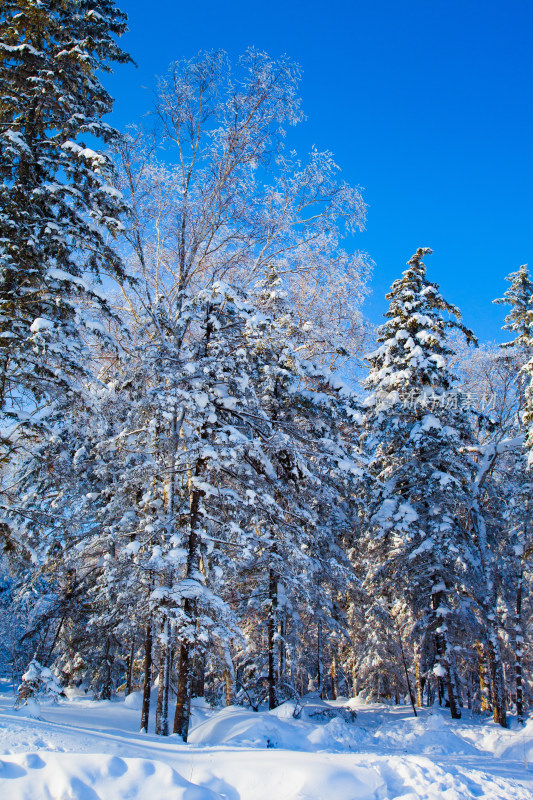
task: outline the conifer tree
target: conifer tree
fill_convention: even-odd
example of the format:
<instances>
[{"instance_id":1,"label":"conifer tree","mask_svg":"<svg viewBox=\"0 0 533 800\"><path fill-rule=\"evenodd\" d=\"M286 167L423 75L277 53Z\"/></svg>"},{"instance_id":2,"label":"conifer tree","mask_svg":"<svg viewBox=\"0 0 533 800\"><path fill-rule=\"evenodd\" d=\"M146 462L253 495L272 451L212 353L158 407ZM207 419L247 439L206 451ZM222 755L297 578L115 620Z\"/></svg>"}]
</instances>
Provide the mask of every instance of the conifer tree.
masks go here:
<instances>
[{"instance_id":1,"label":"conifer tree","mask_svg":"<svg viewBox=\"0 0 533 800\"><path fill-rule=\"evenodd\" d=\"M5 0L0 11L0 408L15 424L24 420L53 385L69 388L73 373L81 371L80 326L101 334L102 327L92 321L81 305L106 308L104 297L87 283L87 274L123 276L122 263L108 240L122 228L119 218L126 206L113 185L113 170L109 157L87 146L96 138L107 144L117 135L101 118L112 110L112 99L96 77L98 70L110 71L109 63L130 60L113 39L126 31L125 17L110 0Z\"/></svg>"},{"instance_id":2,"label":"conifer tree","mask_svg":"<svg viewBox=\"0 0 533 800\"><path fill-rule=\"evenodd\" d=\"M504 298L497 298L493 303L511 305L511 310L505 319L503 330L513 333L515 338L511 342L503 343L502 347L522 346L528 348L533 347L533 283L529 274L527 265L522 265L517 272L510 274L506 279L511 285L504 294Z\"/></svg>"},{"instance_id":3,"label":"conifer tree","mask_svg":"<svg viewBox=\"0 0 533 800\"><path fill-rule=\"evenodd\" d=\"M460 448L471 439L469 423L460 394L454 391L454 377L447 365L451 352L446 340L447 329L458 328L470 341L475 337L461 323L458 309L446 302L435 284L428 281L423 257L432 251L421 247L410 260L402 278L394 282L387 298L390 302L386 323L378 331L379 348L367 358L371 368L365 385L371 390L365 424L364 445L369 457L369 469L374 478L371 529L369 544L372 566L367 582L377 588L390 603L405 593L414 615L414 633L420 643L431 637L433 653L433 672L442 688L445 682L452 718L461 717L460 700L454 653L454 640L465 619L462 598L476 577L476 557L460 511L468 508L469 490L473 467Z\"/></svg>"}]
</instances>

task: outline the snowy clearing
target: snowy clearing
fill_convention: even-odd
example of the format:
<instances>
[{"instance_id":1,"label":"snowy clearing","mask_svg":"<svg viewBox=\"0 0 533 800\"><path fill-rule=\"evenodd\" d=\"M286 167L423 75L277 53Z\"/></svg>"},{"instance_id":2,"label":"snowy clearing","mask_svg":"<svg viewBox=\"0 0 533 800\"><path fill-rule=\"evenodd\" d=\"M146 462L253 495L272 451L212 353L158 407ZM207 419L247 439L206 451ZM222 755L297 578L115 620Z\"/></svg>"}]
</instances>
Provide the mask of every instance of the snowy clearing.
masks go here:
<instances>
[{"instance_id":1,"label":"snowy clearing","mask_svg":"<svg viewBox=\"0 0 533 800\"><path fill-rule=\"evenodd\" d=\"M407 706L366 705L357 700L336 701L358 712L354 723L339 717L319 722L304 710L299 719L292 717L293 705L288 703L271 712L254 713L238 706L213 710L196 700L189 745L183 745L176 736L164 738L139 733L138 694L125 700L96 702L77 695L52 706L13 708L13 696L5 691L0 697L0 797L12 800L172 800L390 800L467 800L474 797L489 800L531 800L533 792L533 720L523 729L502 730L491 721L468 719L453 723L443 710L422 710L416 720Z\"/></svg>"}]
</instances>

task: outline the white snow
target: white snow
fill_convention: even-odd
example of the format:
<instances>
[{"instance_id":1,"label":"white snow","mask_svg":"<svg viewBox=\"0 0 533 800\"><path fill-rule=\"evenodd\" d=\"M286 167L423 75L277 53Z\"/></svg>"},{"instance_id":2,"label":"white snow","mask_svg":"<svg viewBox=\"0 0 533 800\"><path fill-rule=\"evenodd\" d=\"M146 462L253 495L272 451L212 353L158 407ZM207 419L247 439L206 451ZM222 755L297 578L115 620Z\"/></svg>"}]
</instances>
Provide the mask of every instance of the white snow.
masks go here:
<instances>
[{"instance_id":1,"label":"white snow","mask_svg":"<svg viewBox=\"0 0 533 800\"><path fill-rule=\"evenodd\" d=\"M33 333L38 333L44 330L48 330L53 328L53 322L47 319L39 317L34 320L29 330Z\"/></svg>"},{"instance_id":2,"label":"white snow","mask_svg":"<svg viewBox=\"0 0 533 800\"><path fill-rule=\"evenodd\" d=\"M189 744L184 745L178 736L158 737L152 734L155 711L155 693L149 734L138 733L141 699L140 691L118 701L92 701L79 691L69 691L69 698L56 705L42 705L37 718L28 707L13 709L13 695L5 690L0 696L0 796L14 800L71 800L117 800L153 798L159 800L390 800L400 797L404 800L530 800L533 795L533 719L522 729L504 730L485 718L452 721L442 709L421 709L416 720L408 706L365 705L357 699L332 702L322 707L327 713L316 717L316 706L300 708L289 702L271 712L255 712L235 706L212 711L203 700L193 700L193 720ZM337 706L349 707L358 714L353 723L335 715Z\"/></svg>"}]
</instances>

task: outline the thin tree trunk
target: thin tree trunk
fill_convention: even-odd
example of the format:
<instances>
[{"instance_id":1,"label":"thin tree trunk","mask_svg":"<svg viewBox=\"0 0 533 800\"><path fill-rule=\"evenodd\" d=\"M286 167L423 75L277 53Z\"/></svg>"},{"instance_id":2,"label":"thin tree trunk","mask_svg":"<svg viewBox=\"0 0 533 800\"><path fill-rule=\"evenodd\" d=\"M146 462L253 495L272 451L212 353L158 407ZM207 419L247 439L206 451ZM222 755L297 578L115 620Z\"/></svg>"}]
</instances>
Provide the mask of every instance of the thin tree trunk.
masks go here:
<instances>
[{"instance_id":1,"label":"thin tree trunk","mask_svg":"<svg viewBox=\"0 0 533 800\"><path fill-rule=\"evenodd\" d=\"M157 680L158 686L158 690L156 708L155 731L155 735L161 735L161 719L163 703L163 694L162 690L165 654L164 645L162 640L164 633L164 621L161 625L160 635L159 664L158 676Z\"/></svg>"},{"instance_id":2,"label":"thin tree trunk","mask_svg":"<svg viewBox=\"0 0 533 800\"><path fill-rule=\"evenodd\" d=\"M425 677L421 675L420 664L420 658L417 658L416 663L416 688L417 704L418 708L423 708L423 695L424 691Z\"/></svg>"},{"instance_id":3,"label":"thin tree trunk","mask_svg":"<svg viewBox=\"0 0 533 800\"><path fill-rule=\"evenodd\" d=\"M324 682L323 669L323 652L322 629L322 623L320 620L317 625L317 660L318 664L317 675L317 682L318 684L317 689L320 697L323 697Z\"/></svg>"},{"instance_id":4,"label":"thin tree trunk","mask_svg":"<svg viewBox=\"0 0 533 800\"><path fill-rule=\"evenodd\" d=\"M150 708L150 698L152 678L152 646L153 642L152 629L152 622L150 619L147 625L145 635L144 681L143 684L143 695L141 721L140 731L147 733L148 729Z\"/></svg>"},{"instance_id":5,"label":"thin tree trunk","mask_svg":"<svg viewBox=\"0 0 533 800\"><path fill-rule=\"evenodd\" d=\"M521 563L517 590L516 603L515 628L515 680L517 721L519 725L524 725L523 695L522 666L522 645L523 641L522 618L522 601L523 579L523 567Z\"/></svg>"},{"instance_id":6,"label":"thin tree trunk","mask_svg":"<svg viewBox=\"0 0 533 800\"><path fill-rule=\"evenodd\" d=\"M337 676L337 654L335 648L332 655L331 672L332 699L332 700L336 700L338 695Z\"/></svg>"},{"instance_id":7,"label":"thin tree trunk","mask_svg":"<svg viewBox=\"0 0 533 800\"><path fill-rule=\"evenodd\" d=\"M280 683L284 681L286 676L286 631L286 616L284 611L277 613L280 617L278 628L278 643L279 659L278 680Z\"/></svg>"},{"instance_id":8,"label":"thin tree trunk","mask_svg":"<svg viewBox=\"0 0 533 800\"><path fill-rule=\"evenodd\" d=\"M292 687L296 692L297 680L297 670L296 647L296 634L294 624L291 626L290 639L290 678Z\"/></svg>"},{"instance_id":9,"label":"thin tree trunk","mask_svg":"<svg viewBox=\"0 0 533 800\"><path fill-rule=\"evenodd\" d=\"M406 680L411 704L414 715L416 717L418 716L415 704L415 701L410 679L409 676L403 647L403 643L402 638L400 633L399 635L399 639L402 659Z\"/></svg>"},{"instance_id":10,"label":"thin tree trunk","mask_svg":"<svg viewBox=\"0 0 533 800\"><path fill-rule=\"evenodd\" d=\"M277 705L276 656L276 631L277 609L277 580L273 570L270 570L269 577L269 614L267 626L268 648L268 697L269 709L274 709Z\"/></svg>"},{"instance_id":11,"label":"thin tree trunk","mask_svg":"<svg viewBox=\"0 0 533 800\"><path fill-rule=\"evenodd\" d=\"M109 655L110 647L110 640L107 636L104 654L105 668L105 678L101 689L100 696L101 700L110 700L113 692L111 672L111 663Z\"/></svg>"},{"instance_id":12,"label":"thin tree trunk","mask_svg":"<svg viewBox=\"0 0 533 800\"><path fill-rule=\"evenodd\" d=\"M132 640L129 654L127 658L127 675L126 696L131 694L132 690L133 678L134 660L135 650L135 641L133 638Z\"/></svg>"},{"instance_id":13,"label":"thin tree trunk","mask_svg":"<svg viewBox=\"0 0 533 800\"><path fill-rule=\"evenodd\" d=\"M357 671L356 667L355 662L355 660L352 666L352 696L355 697L357 696Z\"/></svg>"},{"instance_id":14,"label":"thin tree trunk","mask_svg":"<svg viewBox=\"0 0 533 800\"><path fill-rule=\"evenodd\" d=\"M162 636L158 688L158 693L156 717L156 734L164 736L169 736L168 712L170 681L170 665L172 646L170 634L170 623L167 617L162 624Z\"/></svg>"},{"instance_id":15,"label":"thin tree trunk","mask_svg":"<svg viewBox=\"0 0 533 800\"><path fill-rule=\"evenodd\" d=\"M478 668L479 684L481 699L481 712L487 712L490 708L490 703L487 683L486 662L484 648L482 642L478 640L476 643L476 647L478 658Z\"/></svg>"},{"instance_id":16,"label":"thin tree trunk","mask_svg":"<svg viewBox=\"0 0 533 800\"><path fill-rule=\"evenodd\" d=\"M468 710L472 711L472 674L470 670L467 670L466 675L466 706Z\"/></svg>"}]
</instances>

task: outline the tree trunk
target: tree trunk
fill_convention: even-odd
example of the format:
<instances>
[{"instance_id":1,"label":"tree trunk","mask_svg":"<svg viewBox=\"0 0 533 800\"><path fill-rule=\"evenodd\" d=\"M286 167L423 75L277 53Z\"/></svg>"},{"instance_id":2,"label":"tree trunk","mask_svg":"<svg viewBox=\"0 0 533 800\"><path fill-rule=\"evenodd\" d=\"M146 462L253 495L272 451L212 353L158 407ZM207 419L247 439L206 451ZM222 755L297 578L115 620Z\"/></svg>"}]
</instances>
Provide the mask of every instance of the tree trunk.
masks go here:
<instances>
[{"instance_id":1,"label":"tree trunk","mask_svg":"<svg viewBox=\"0 0 533 800\"><path fill-rule=\"evenodd\" d=\"M100 694L100 699L105 700L110 700L113 692L111 669L111 663L109 655L110 647L110 640L108 636L106 639L106 644L104 654L104 661L105 665L104 672L104 678Z\"/></svg>"},{"instance_id":2,"label":"tree trunk","mask_svg":"<svg viewBox=\"0 0 533 800\"><path fill-rule=\"evenodd\" d=\"M205 697L205 681L206 659L206 654L202 651L197 651L195 655L193 671L192 692L192 697Z\"/></svg>"},{"instance_id":3,"label":"tree trunk","mask_svg":"<svg viewBox=\"0 0 533 800\"><path fill-rule=\"evenodd\" d=\"M231 673L228 667L224 670L225 692L225 702L226 706L231 706L234 702L234 684Z\"/></svg>"},{"instance_id":4,"label":"tree trunk","mask_svg":"<svg viewBox=\"0 0 533 800\"><path fill-rule=\"evenodd\" d=\"M143 695L141 721L140 731L147 733L148 729L150 706L150 697L152 678L152 623L151 618L147 625L145 635L144 681L143 684Z\"/></svg>"},{"instance_id":5,"label":"tree trunk","mask_svg":"<svg viewBox=\"0 0 533 800\"><path fill-rule=\"evenodd\" d=\"M409 676L403 647L403 643L401 634L399 632L399 639L401 654L407 686L411 704L414 715L416 717L418 716L417 711L415 705L415 700ZM396 705L398 702L396 699Z\"/></svg>"},{"instance_id":6,"label":"tree trunk","mask_svg":"<svg viewBox=\"0 0 533 800\"><path fill-rule=\"evenodd\" d=\"M493 714L494 721L503 727L507 728L505 694L505 684L503 672L503 666L498 635L494 621L489 618L488 623L488 653L491 682Z\"/></svg>"},{"instance_id":7,"label":"tree trunk","mask_svg":"<svg viewBox=\"0 0 533 800\"><path fill-rule=\"evenodd\" d=\"M286 663L287 659L286 654L287 650L286 645L286 616L284 610L280 613L278 610L278 616L280 616L278 627L278 647L279 657L278 680L281 684L286 679Z\"/></svg>"},{"instance_id":8,"label":"tree trunk","mask_svg":"<svg viewBox=\"0 0 533 800\"><path fill-rule=\"evenodd\" d=\"M180 653L178 683L173 731L181 736L184 742L187 742L190 714L193 658L192 657L190 647L187 643L182 643L180 647ZM184 605L185 609L189 601L186 600Z\"/></svg>"},{"instance_id":9,"label":"tree trunk","mask_svg":"<svg viewBox=\"0 0 533 800\"><path fill-rule=\"evenodd\" d=\"M155 735L161 735L161 717L163 705L163 694L162 690L165 652L162 638L164 634L164 622L161 626L160 637L159 667L157 680L158 686L158 690L156 708L155 731Z\"/></svg>"},{"instance_id":10,"label":"tree trunk","mask_svg":"<svg viewBox=\"0 0 533 800\"><path fill-rule=\"evenodd\" d=\"M268 701L270 710L276 708L277 704L276 679L276 643L277 597L277 581L274 572L270 569L269 578L269 614L267 626L268 648Z\"/></svg>"},{"instance_id":11,"label":"tree trunk","mask_svg":"<svg viewBox=\"0 0 533 800\"><path fill-rule=\"evenodd\" d=\"M423 708L423 703L424 685L426 680L425 676L421 675L420 664L420 657L416 661L416 688L417 704L418 708Z\"/></svg>"},{"instance_id":12,"label":"tree trunk","mask_svg":"<svg viewBox=\"0 0 533 800\"><path fill-rule=\"evenodd\" d=\"M524 725L523 694L522 667L522 645L523 641L522 618L522 599L523 577L523 567L521 563L517 590L516 603L515 628L515 675L516 705L517 721L519 725Z\"/></svg>"},{"instance_id":13,"label":"tree trunk","mask_svg":"<svg viewBox=\"0 0 533 800\"><path fill-rule=\"evenodd\" d=\"M158 695L156 717L156 734L164 736L169 736L168 712L170 681L170 666L172 646L170 631L170 623L168 619L165 619L162 625L162 636L158 688Z\"/></svg>"},{"instance_id":14,"label":"tree trunk","mask_svg":"<svg viewBox=\"0 0 533 800\"><path fill-rule=\"evenodd\" d=\"M320 620L317 625L317 690L321 698L323 696L324 686L323 663L323 648L322 627L322 623Z\"/></svg>"},{"instance_id":15,"label":"tree trunk","mask_svg":"<svg viewBox=\"0 0 533 800\"><path fill-rule=\"evenodd\" d=\"M194 641L182 640L180 651L178 684L173 731L181 736L184 742L187 742L190 715L195 646ZM198 527L200 520L200 500L203 495L203 491L195 487L191 480L189 523L189 529L186 579L198 580L202 578L199 570L200 544L198 533ZM196 602L185 597L183 608L185 618L189 620L189 627L195 629L197 616ZM200 458L196 463L194 470L194 478L202 476L205 460ZM192 469L190 475L192 479Z\"/></svg>"},{"instance_id":16,"label":"tree trunk","mask_svg":"<svg viewBox=\"0 0 533 800\"><path fill-rule=\"evenodd\" d=\"M331 671L332 700L336 700L338 695L337 674L337 656L336 649L334 649L332 654Z\"/></svg>"},{"instance_id":17,"label":"tree trunk","mask_svg":"<svg viewBox=\"0 0 533 800\"><path fill-rule=\"evenodd\" d=\"M478 658L478 668L479 684L481 699L481 711L486 712L490 710L490 703L487 683L486 662L484 648L482 642L478 640L476 643L476 647Z\"/></svg>"},{"instance_id":18,"label":"tree trunk","mask_svg":"<svg viewBox=\"0 0 533 800\"><path fill-rule=\"evenodd\" d=\"M132 690L133 680L134 658L135 654L135 642L133 638L132 640L129 654L127 658L127 675L126 696L131 694Z\"/></svg>"},{"instance_id":19,"label":"tree trunk","mask_svg":"<svg viewBox=\"0 0 533 800\"><path fill-rule=\"evenodd\" d=\"M432 596L432 603L435 616L435 646L438 662L440 669L438 676L439 680L444 678L447 690L450 712L452 719L461 719L461 712L453 679L452 666L450 663L450 649L448 644L447 633L446 615L443 610L447 608L445 590L435 592ZM439 690L439 700L443 699Z\"/></svg>"}]
</instances>

